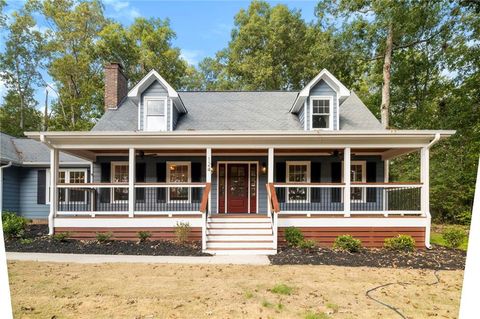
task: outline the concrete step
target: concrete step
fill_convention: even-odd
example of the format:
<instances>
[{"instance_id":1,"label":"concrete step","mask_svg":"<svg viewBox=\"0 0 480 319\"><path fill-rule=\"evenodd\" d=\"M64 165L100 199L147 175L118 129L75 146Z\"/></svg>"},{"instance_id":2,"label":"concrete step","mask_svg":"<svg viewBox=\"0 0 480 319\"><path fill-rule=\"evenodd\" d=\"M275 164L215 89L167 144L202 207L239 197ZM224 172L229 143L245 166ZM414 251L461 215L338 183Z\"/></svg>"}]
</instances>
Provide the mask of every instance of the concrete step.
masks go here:
<instances>
[{"instance_id":1,"label":"concrete step","mask_svg":"<svg viewBox=\"0 0 480 319\"><path fill-rule=\"evenodd\" d=\"M273 248L273 240L269 240L271 241L251 241L247 242L243 241L239 241L235 242L231 241L207 241L207 249L214 248L227 248L225 249L240 248L244 249L247 248Z\"/></svg>"},{"instance_id":2,"label":"concrete step","mask_svg":"<svg viewBox=\"0 0 480 319\"><path fill-rule=\"evenodd\" d=\"M271 222L237 222L233 223L227 222L208 222L207 224L207 228L270 228L270 230L272 226Z\"/></svg>"},{"instance_id":3,"label":"concrete step","mask_svg":"<svg viewBox=\"0 0 480 319\"><path fill-rule=\"evenodd\" d=\"M218 222L237 223L260 223L258 222L267 223L271 223L271 219L269 218L218 218L212 217L207 219L208 222Z\"/></svg>"},{"instance_id":4,"label":"concrete step","mask_svg":"<svg viewBox=\"0 0 480 319\"><path fill-rule=\"evenodd\" d=\"M250 235L248 234L257 235L262 235L266 234L268 235L272 235L272 229L271 227L269 228L207 228L207 235L215 234L218 235Z\"/></svg>"},{"instance_id":5,"label":"concrete step","mask_svg":"<svg viewBox=\"0 0 480 319\"><path fill-rule=\"evenodd\" d=\"M277 250L276 250L272 248L263 248L265 249L255 248L249 249L243 248L233 249L215 248L211 248L206 250L205 251L205 252L210 254L217 255L273 255L277 253Z\"/></svg>"},{"instance_id":6,"label":"concrete step","mask_svg":"<svg viewBox=\"0 0 480 319\"><path fill-rule=\"evenodd\" d=\"M273 237L272 234L208 234L207 236L207 240L214 241L257 241L272 240Z\"/></svg>"}]
</instances>

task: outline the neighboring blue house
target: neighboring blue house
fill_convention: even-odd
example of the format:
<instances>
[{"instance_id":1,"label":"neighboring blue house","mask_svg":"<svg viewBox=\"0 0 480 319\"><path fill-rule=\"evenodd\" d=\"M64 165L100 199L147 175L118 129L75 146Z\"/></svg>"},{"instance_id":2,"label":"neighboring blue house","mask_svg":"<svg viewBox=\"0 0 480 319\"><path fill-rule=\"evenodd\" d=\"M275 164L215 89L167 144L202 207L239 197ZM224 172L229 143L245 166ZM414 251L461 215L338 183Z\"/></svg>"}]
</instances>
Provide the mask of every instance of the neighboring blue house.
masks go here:
<instances>
[{"instance_id":1,"label":"neighboring blue house","mask_svg":"<svg viewBox=\"0 0 480 319\"><path fill-rule=\"evenodd\" d=\"M138 231L149 231L155 239L175 237L175 226L180 222L190 224L192 239L201 240L204 251L216 254L248 253L273 254L284 241L283 231L291 225L300 228L306 237L324 245L331 245L336 236L348 233L362 240L365 246L382 247L384 239L401 233L412 235L418 247L429 246L430 227L429 196L429 149L439 140L452 135L454 131L410 130L386 130L359 98L327 70L323 70L299 91L240 91L188 92L176 91L153 69L139 83L130 83L131 89L120 65L115 63L105 66L105 113L90 132L25 132L28 136L49 146L51 159L51 201L57 204L50 207L49 219L50 233L70 231L73 238L94 238L97 231L110 231L116 239L137 239ZM388 161L411 152L420 152L420 175L417 183L393 183L389 181ZM87 180L85 173L62 171L57 158L60 151L90 160L92 164L91 180ZM29 188L36 187L33 178Z\"/></svg>"},{"instance_id":2,"label":"neighboring blue house","mask_svg":"<svg viewBox=\"0 0 480 319\"><path fill-rule=\"evenodd\" d=\"M30 219L46 221L50 210L49 199L50 152L49 148L44 144L34 140L26 138L17 138L0 132L1 153L0 154L1 169L0 178L1 211L6 211L15 212ZM83 175L88 179L90 168L90 162L71 155L60 154L60 171L65 172L61 174L71 175L76 174Z\"/></svg>"}]
</instances>

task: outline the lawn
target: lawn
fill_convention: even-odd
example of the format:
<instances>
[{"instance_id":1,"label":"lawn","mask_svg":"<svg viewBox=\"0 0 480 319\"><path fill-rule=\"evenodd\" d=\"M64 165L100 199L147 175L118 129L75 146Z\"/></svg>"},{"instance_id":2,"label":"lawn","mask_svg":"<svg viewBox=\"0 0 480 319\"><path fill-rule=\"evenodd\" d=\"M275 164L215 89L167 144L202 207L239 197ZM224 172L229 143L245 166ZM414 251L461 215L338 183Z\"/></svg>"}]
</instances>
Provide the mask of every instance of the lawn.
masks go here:
<instances>
[{"instance_id":1,"label":"lawn","mask_svg":"<svg viewBox=\"0 0 480 319\"><path fill-rule=\"evenodd\" d=\"M15 318L264 318L397 318L396 314L365 296L366 290L387 282L406 282L412 284L404 285L397 284L374 291L372 296L395 306L409 318L425 318L433 316L444 318L457 318L463 271L439 271L440 284L428 285L436 281L433 271L360 267L356 268L329 266L262 266L202 265L96 264L90 265L9 261L12 300Z\"/></svg>"},{"instance_id":2,"label":"lawn","mask_svg":"<svg viewBox=\"0 0 480 319\"><path fill-rule=\"evenodd\" d=\"M431 231L431 244L434 244L442 246L447 246L445 241L442 236L442 231L449 225L436 224L432 224ZM459 249L464 250L466 251L468 247L468 236L467 236L464 242L460 245ZM468 226L460 226L456 226L463 228L468 234L469 228Z\"/></svg>"}]
</instances>

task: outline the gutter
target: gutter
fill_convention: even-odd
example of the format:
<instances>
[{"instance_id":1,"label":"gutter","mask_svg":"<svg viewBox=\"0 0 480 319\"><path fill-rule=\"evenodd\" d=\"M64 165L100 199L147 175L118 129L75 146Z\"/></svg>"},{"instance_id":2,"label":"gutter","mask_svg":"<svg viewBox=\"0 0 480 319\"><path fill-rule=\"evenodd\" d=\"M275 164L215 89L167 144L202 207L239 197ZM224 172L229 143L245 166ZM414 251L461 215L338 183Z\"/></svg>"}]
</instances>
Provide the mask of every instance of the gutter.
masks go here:
<instances>
[{"instance_id":1,"label":"gutter","mask_svg":"<svg viewBox=\"0 0 480 319\"><path fill-rule=\"evenodd\" d=\"M429 149L440 140L441 136L440 133L435 133L435 137L434 138L427 146L428 150Z\"/></svg>"}]
</instances>

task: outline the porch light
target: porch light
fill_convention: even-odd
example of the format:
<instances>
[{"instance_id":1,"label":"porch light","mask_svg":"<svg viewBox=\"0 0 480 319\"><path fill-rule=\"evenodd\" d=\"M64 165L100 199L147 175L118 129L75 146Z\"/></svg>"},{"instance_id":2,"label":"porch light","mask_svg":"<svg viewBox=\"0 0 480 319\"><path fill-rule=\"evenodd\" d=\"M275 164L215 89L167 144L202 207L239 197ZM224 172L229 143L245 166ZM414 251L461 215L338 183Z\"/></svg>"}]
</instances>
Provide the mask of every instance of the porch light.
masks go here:
<instances>
[{"instance_id":1,"label":"porch light","mask_svg":"<svg viewBox=\"0 0 480 319\"><path fill-rule=\"evenodd\" d=\"M265 163L262 163L262 165L261 170L264 175L267 171L267 167Z\"/></svg>"}]
</instances>

